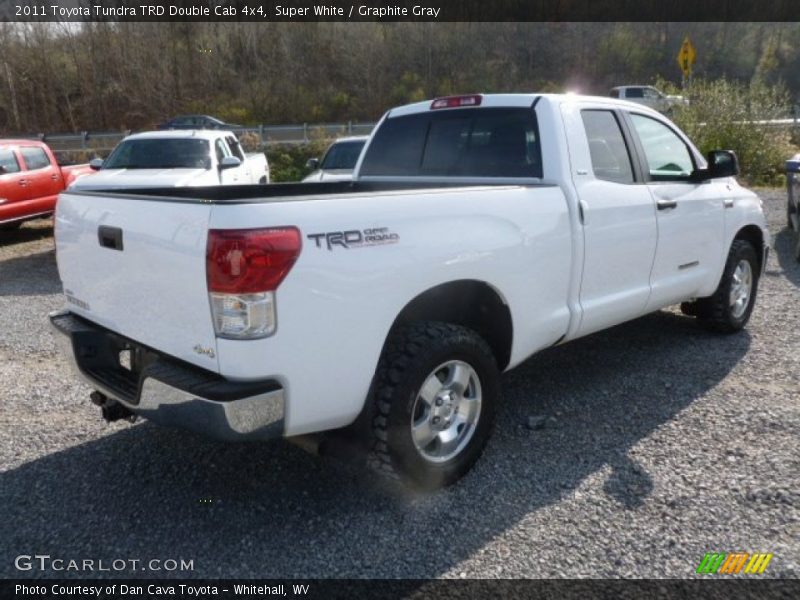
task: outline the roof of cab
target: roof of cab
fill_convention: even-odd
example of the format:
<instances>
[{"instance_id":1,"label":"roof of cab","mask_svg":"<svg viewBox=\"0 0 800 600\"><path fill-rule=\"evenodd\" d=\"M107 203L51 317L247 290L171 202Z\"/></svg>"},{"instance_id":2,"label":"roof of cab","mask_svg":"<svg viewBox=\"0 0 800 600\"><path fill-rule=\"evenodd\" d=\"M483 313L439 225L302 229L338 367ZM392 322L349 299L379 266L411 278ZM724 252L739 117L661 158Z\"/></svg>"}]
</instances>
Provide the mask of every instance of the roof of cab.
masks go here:
<instances>
[{"instance_id":1,"label":"roof of cab","mask_svg":"<svg viewBox=\"0 0 800 600\"><path fill-rule=\"evenodd\" d=\"M39 145L43 146L47 144L39 140L29 139L0 139L0 146L9 145Z\"/></svg>"},{"instance_id":2,"label":"roof of cab","mask_svg":"<svg viewBox=\"0 0 800 600\"><path fill-rule=\"evenodd\" d=\"M554 103L569 102L591 102L606 105L613 105L622 108L632 108L638 111L659 114L655 111L641 104L622 99L603 96L592 96L573 93L553 94L549 93L543 94L532 94L467 94L481 96L481 102L479 106L470 106L447 108L437 108L436 111L451 110L468 110L476 108L509 107L532 107L536 101L543 100ZM387 118L391 118L432 111L431 105L435 99L424 101L410 104L391 109L387 114Z\"/></svg>"},{"instance_id":3,"label":"roof of cab","mask_svg":"<svg viewBox=\"0 0 800 600\"><path fill-rule=\"evenodd\" d=\"M125 138L126 140L141 139L201 139L210 141L220 137L235 136L232 131L220 130L193 130L186 129L182 130L166 130L150 131L133 134Z\"/></svg>"}]
</instances>

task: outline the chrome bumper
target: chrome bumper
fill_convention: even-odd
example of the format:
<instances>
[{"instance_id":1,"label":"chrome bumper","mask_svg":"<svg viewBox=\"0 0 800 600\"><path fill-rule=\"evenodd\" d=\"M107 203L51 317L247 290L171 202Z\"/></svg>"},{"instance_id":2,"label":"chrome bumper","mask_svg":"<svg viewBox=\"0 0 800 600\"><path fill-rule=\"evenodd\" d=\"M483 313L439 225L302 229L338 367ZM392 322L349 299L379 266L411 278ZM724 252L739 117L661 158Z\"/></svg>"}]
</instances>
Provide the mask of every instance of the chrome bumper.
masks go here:
<instances>
[{"instance_id":1,"label":"chrome bumper","mask_svg":"<svg viewBox=\"0 0 800 600\"><path fill-rule=\"evenodd\" d=\"M215 374L181 362L144 347L66 311L50 314L51 324L58 333L57 340L80 376L101 393L118 402L134 413L159 424L187 429L219 439L231 441L268 439L283 436L284 392L278 383L272 380L256 382L231 382ZM136 353L143 366L135 372L121 365L118 356L123 349Z\"/></svg>"}]
</instances>

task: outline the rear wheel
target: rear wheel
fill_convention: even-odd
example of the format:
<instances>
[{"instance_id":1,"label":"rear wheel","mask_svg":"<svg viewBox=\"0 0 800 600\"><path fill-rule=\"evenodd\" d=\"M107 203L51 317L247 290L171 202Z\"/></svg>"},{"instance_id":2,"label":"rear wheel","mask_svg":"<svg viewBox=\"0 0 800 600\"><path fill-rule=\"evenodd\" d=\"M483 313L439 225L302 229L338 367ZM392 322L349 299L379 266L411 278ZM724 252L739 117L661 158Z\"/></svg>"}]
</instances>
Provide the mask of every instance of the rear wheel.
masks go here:
<instances>
[{"instance_id":1,"label":"rear wheel","mask_svg":"<svg viewBox=\"0 0 800 600\"><path fill-rule=\"evenodd\" d=\"M715 293L710 297L699 299L696 304L697 316L711 328L717 331L728 333L741 330L748 322L755 302L759 272L759 265L756 251L749 242L742 240L734 240L729 253L721 281Z\"/></svg>"},{"instance_id":2,"label":"rear wheel","mask_svg":"<svg viewBox=\"0 0 800 600\"><path fill-rule=\"evenodd\" d=\"M370 465L382 473L424 489L434 489L452 484L468 471L480 455L491 432L499 389L499 372L491 349L477 333L464 327L440 322L421 322L400 329L390 339L379 364L373 397L374 409Z\"/></svg>"}]
</instances>

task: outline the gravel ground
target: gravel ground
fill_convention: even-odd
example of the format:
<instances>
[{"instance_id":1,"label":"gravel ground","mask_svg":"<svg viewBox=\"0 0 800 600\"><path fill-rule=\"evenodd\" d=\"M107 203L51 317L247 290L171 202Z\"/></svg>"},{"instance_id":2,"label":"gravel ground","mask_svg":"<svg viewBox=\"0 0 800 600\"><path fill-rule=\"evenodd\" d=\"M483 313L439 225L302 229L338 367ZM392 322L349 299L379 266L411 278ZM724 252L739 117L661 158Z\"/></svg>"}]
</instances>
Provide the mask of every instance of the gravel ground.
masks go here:
<instances>
[{"instance_id":1,"label":"gravel ground","mask_svg":"<svg viewBox=\"0 0 800 600\"><path fill-rule=\"evenodd\" d=\"M254 445L228 445L145 423L106 425L88 399L89 387L79 383L55 348L45 315L62 305L49 221L28 224L19 232L0 235L0 577L18 576L13 560L20 554L44 554L67 559L193 559L193 577L691 577L705 551L774 552L767 577L800 577L800 383L796 307L800 298L800 266L792 261L784 214L785 191L762 189L775 245L749 328L736 336L716 336L674 311L664 311L537 355L504 377L504 390L495 435L475 469L457 486L436 494L418 497L374 482L370 475L332 459L315 457L284 441ZM529 430L525 423L532 414L550 417L542 429ZM170 573L127 571L124 576L164 576Z\"/></svg>"}]
</instances>

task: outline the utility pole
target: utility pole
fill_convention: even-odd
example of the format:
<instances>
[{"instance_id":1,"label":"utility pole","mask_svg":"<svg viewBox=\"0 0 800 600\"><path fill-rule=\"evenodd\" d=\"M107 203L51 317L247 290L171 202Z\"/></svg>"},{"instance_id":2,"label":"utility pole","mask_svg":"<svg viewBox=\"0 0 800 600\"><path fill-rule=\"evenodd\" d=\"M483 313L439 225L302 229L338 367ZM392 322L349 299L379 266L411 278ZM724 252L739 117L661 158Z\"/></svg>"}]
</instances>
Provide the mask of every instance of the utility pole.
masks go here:
<instances>
[{"instance_id":1,"label":"utility pole","mask_svg":"<svg viewBox=\"0 0 800 600\"><path fill-rule=\"evenodd\" d=\"M17 131L21 131L21 126L17 103L16 94L11 71L8 62L4 61L4 66L7 78L11 96L12 110Z\"/></svg>"}]
</instances>

